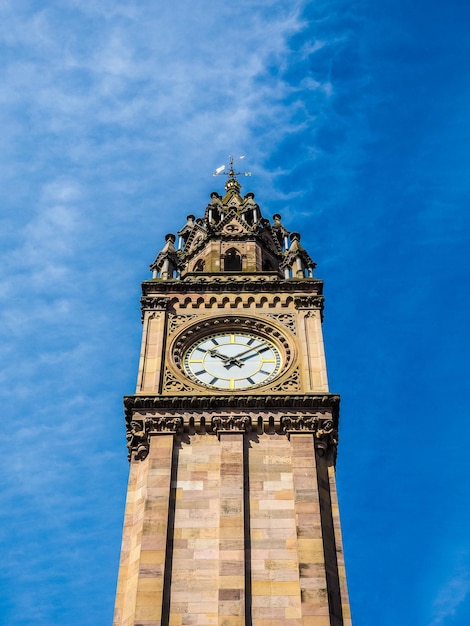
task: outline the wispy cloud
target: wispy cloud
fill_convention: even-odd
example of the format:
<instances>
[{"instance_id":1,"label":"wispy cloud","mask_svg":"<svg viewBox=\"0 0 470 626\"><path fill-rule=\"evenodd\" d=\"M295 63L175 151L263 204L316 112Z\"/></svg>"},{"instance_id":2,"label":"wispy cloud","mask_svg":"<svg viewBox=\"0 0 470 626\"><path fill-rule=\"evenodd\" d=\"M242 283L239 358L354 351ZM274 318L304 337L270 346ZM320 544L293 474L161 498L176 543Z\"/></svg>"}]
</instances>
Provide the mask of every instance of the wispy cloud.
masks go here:
<instances>
[{"instance_id":1,"label":"wispy cloud","mask_svg":"<svg viewBox=\"0 0 470 626\"><path fill-rule=\"evenodd\" d=\"M458 572L456 572L454 576L448 580L439 592L433 604L433 618L429 626L444 626L452 621L449 621L455 616L460 606L469 598L470 590L470 573L467 567Z\"/></svg>"}]
</instances>

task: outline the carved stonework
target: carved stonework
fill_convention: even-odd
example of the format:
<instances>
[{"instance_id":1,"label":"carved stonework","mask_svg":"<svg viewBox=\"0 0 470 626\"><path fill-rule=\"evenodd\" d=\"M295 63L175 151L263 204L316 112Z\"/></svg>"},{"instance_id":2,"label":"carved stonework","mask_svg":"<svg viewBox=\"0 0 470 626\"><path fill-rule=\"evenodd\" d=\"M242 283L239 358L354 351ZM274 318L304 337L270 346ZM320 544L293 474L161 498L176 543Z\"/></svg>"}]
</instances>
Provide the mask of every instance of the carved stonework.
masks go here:
<instances>
[{"instance_id":1,"label":"carved stonework","mask_svg":"<svg viewBox=\"0 0 470 626\"><path fill-rule=\"evenodd\" d=\"M127 421L133 419L133 411L145 409L152 410L176 410L180 413L187 410L193 411L201 411L205 413L209 410L225 410L229 407L233 409L238 408L255 410L260 408L264 410L285 409L294 410L310 408L321 410L328 410L336 421L339 413L339 406L340 396L332 394L283 394L275 395L267 394L233 395L219 395L205 394L178 396L156 395L140 395L124 396L124 403Z\"/></svg>"},{"instance_id":2,"label":"carved stonework","mask_svg":"<svg viewBox=\"0 0 470 626\"><path fill-rule=\"evenodd\" d=\"M170 279L159 282L147 281L142 283L143 292L146 297L156 293L178 295L198 293L245 292L264 292L274 294L293 294L306 289L310 292L314 290L317 294L321 294L323 289L323 282L316 279L280 279L275 275L252 273L242 273L235 275L226 275L222 273L200 276L196 273L187 275L181 279Z\"/></svg>"},{"instance_id":3,"label":"carved stonework","mask_svg":"<svg viewBox=\"0 0 470 626\"><path fill-rule=\"evenodd\" d=\"M196 317L196 315L181 315L169 314L169 334L171 334L186 322Z\"/></svg>"},{"instance_id":4,"label":"carved stonework","mask_svg":"<svg viewBox=\"0 0 470 626\"><path fill-rule=\"evenodd\" d=\"M180 416L148 416L144 414L137 414L140 419L132 419L127 426L127 431L126 435L129 460L135 460L142 461L148 456L150 445L150 437L152 434L167 433L176 435L183 430L183 418Z\"/></svg>"},{"instance_id":5,"label":"carved stonework","mask_svg":"<svg viewBox=\"0 0 470 626\"><path fill-rule=\"evenodd\" d=\"M222 433L245 433L251 437L252 430L256 432L256 436L277 434L290 436L295 433L312 434L315 439L315 446L320 456L328 450L335 452L337 443L338 411L338 396L309 396L311 404L316 403L318 407L305 410L300 407L307 397L286 395L285 408L276 408L258 405L258 397L251 397L249 402L245 402L245 408L239 408L225 396L222 405L217 410L218 398L213 396L205 408L201 407L196 397L184 398L173 407L159 408L161 397L150 397L134 396L125 398L128 448L130 456L137 460L144 460L148 453L151 437L166 433L210 436ZM335 454L329 459L334 462Z\"/></svg>"},{"instance_id":6,"label":"carved stonework","mask_svg":"<svg viewBox=\"0 0 470 626\"><path fill-rule=\"evenodd\" d=\"M294 315L290 313L285 313L283 314L268 314L267 317L271 318L282 324L288 328L293 334L296 334L295 319Z\"/></svg>"},{"instance_id":7,"label":"carved stonework","mask_svg":"<svg viewBox=\"0 0 470 626\"><path fill-rule=\"evenodd\" d=\"M246 432L251 425L250 418L246 415L235 416L217 415L212 417L211 422L213 431L218 434L222 431Z\"/></svg>"},{"instance_id":8,"label":"carved stonework","mask_svg":"<svg viewBox=\"0 0 470 626\"><path fill-rule=\"evenodd\" d=\"M288 378L281 383L271 388L271 392L294 392L300 390L300 374L297 368Z\"/></svg>"},{"instance_id":9,"label":"carved stonework","mask_svg":"<svg viewBox=\"0 0 470 626\"><path fill-rule=\"evenodd\" d=\"M133 453L136 460L143 460L147 457L149 450L149 440L148 433L145 426L145 422L143 421L132 420L127 427L126 440L127 438L128 457L130 461Z\"/></svg>"},{"instance_id":10,"label":"carved stonework","mask_svg":"<svg viewBox=\"0 0 470 626\"><path fill-rule=\"evenodd\" d=\"M315 446L319 452L320 456L324 454L325 450L331 447L337 448L338 440L338 432L332 420L321 420L318 428L316 433Z\"/></svg>"},{"instance_id":11,"label":"carved stonework","mask_svg":"<svg viewBox=\"0 0 470 626\"><path fill-rule=\"evenodd\" d=\"M150 431L157 432L168 432L176 434L180 432L183 428L183 421L182 417L158 416L159 417L154 417L148 420L147 424Z\"/></svg>"},{"instance_id":12,"label":"carved stonework","mask_svg":"<svg viewBox=\"0 0 470 626\"><path fill-rule=\"evenodd\" d=\"M298 415L294 416L285 416L281 417L281 428L283 432L294 432L301 431L316 432L318 425L319 420L316 416L308 415Z\"/></svg>"},{"instance_id":13,"label":"carved stonework","mask_svg":"<svg viewBox=\"0 0 470 626\"><path fill-rule=\"evenodd\" d=\"M143 296L141 299L141 307L142 311L149 310L157 310L164 311L168 308L171 298L167 297L159 296Z\"/></svg>"},{"instance_id":14,"label":"carved stonework","mask_svg":"<svg viewBox=\"0 0 470 626\"><path fill-rule=\"evenodd\" d=\"M309 295L307 296L298 296L294 298L294 302L297 309L323 309L324 303L324 296L320 295Z\"/></svg>"},{"instance_id":15,"label":"carved stonework","mask_svg":"<svg viewBox=\"0 0 470 626\"><path fill-rule=\"evenodd\" d=\"M168 370L165 373L163 388L163 392L185 392L190 391L188 392L194 391L194 388L189 386L185 384L177 378Z\"/></svg>"},{"instance_id":16,"label":"carved stonework","mask_svg":"<svg viewBox=\"0 0 470 626\"><path fill-rule=\"evenodd\" d=\"M315 438L315 446L320 456L324 455L328 448L336 449L337 443L337 431L333 420L329 419L321 419L313 415L297 415L295 416L282 416L280 422L281 426L281 430L289 436L296 433L312 433Z\"/></svg>"},{"instance_id":17,"label":"carved stonework","mask_svg":"<svg viewBox=\"0 0 470 626\"><path fill-rule=\"evenodd\" d=\"M292 353L291 346L283 334L268 323L258 319L247 317L230 316L211 319L197 323L185 329L183 333L175 340L172 349L174 360L179 369L182 370L182 362L184 353L190 343L207 332L219 332L223 330L233 329L238 331L242 329L263 335L281 344L284 350L285 362L285 368L289 367L292 360Z\"/></svg>"}]
</instances>

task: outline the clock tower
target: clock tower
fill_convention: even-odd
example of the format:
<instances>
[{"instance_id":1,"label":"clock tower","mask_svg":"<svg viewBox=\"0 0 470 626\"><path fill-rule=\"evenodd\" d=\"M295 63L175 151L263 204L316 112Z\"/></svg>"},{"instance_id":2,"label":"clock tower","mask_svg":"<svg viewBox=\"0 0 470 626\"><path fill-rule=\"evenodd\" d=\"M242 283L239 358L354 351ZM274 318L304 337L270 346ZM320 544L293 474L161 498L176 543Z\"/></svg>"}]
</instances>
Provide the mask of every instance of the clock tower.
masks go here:
<instances>
[{"instance_id":1,"label":"clock tower","mask_svg":"<svg viewBox=\"0 0 470 626\"><path fill-rule=\"evenodd\" d=\"M115 612L114 626L351 626L347 593L335 482L339 397L329 392L322 335L323 283L312 275L315 265L300 243L300 234L287 231L277 213L271 222L263 216L252 192L241 196L241 187L231 165L223 196L214 191L202 217L190 215L177 237L170 233L151 267L153 278L142 283L143 336L136 392L124 398L130 468Z\"/></svg>"}]
</instances>

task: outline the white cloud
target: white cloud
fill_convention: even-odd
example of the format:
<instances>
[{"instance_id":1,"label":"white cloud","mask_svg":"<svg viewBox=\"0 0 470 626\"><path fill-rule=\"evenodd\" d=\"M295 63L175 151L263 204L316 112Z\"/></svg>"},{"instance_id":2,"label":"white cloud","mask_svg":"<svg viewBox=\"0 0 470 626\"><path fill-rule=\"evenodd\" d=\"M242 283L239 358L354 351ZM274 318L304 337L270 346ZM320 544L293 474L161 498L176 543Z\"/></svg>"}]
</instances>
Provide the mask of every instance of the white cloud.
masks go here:
<instances>
[{"instance_id":1,"label":"white cloud","mask_svg":"<svg viewBox=\"0 0 470 626\"><path fill-rule=\"evenodd\" d=\"M448 619L456 615L458 609L468 597L470 593L470 573L467 571L460 571L450 578L440 590L433 604L433 619L429 626L444 626L448 623Z\"/></svg>"}]
</instances>

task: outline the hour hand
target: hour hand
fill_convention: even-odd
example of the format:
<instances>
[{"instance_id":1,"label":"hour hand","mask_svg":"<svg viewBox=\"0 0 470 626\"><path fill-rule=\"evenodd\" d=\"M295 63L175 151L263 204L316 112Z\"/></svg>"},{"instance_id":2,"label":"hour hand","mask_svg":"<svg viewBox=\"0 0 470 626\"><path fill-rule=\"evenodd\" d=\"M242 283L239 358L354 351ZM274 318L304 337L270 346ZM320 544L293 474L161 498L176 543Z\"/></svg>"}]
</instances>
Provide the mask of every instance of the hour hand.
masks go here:
<instances>
[{"instance_id":1,"label":"hour hand","mask_svg":"<svg viewBox=\"0 0 470 626\"><path fill-rule=\"evenodd\" d=\"M236 365L240 367L243 365L237 358L231 357L223 354L219 352L215 349L211 349L209 354L213 357L218 357L224 361L224 365L228 368L232 365Z\"/></svg>"}]
</instances>

